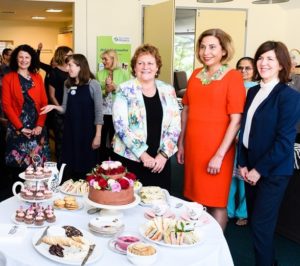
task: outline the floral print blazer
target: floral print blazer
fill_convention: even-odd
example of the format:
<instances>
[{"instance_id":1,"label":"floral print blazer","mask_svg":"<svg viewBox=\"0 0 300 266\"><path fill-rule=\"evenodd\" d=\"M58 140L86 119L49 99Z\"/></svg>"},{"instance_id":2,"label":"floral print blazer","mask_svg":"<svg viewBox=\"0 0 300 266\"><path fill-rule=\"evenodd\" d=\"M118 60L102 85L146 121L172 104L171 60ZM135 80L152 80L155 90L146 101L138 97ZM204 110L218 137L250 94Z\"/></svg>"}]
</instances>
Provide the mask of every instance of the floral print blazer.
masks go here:
<instances>
[{"instance_id":1,"label":"floral print blazer","mask_svg":"<svg viewBox=\"0 0 300 266\"><path fill-rule=\"evenodd\" d=\"M147 124L146 114L141 85L137 79L133 79L119 85L118 87L113 105L113 120L115 131L116 132L113 140L114 152L128 159L135 161L140 161L140 155L148 149L148 145L146 144L147 136L147 126L152 126ZM172 156L177 150L177 142L181 129L179 108L174 88L170 85L156 79L155 83L158 90L163 110L162 129L159 149L168 155L168 157Z\"/></svg>"}]
</instances>

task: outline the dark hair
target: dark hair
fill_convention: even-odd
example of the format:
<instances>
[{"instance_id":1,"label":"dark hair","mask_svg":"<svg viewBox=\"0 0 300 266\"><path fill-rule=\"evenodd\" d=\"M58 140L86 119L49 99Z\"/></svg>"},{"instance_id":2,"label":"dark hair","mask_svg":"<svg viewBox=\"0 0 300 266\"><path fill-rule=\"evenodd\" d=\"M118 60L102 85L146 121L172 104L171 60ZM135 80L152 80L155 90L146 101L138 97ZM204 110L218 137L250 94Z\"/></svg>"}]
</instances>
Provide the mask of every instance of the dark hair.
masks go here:
<instances>
[{"instance_id":1,"label":"dark hair","mask_svg":"<svg viewBox=\"0 0 300 266\"><path fill-rule=\"evenodd\" d=\"M66 81L66 87L69 88L72 86L76 85L83 85L89 82L90 79L95 79L95 76L91 73L88 62L85 56L81 54L72 54L74 55L69 55L66 60L66 63L69 63L72 59L76 65L80 67L80 70L78 76L79 83L77 84L76 83L76 79L69 76Z\"/></svg>"},{"instance_id":2,"label":"dark hair","mask_svg":"<svg viewBox=\"0 0 300 266\"><path fill-rule=\"evenodd\" d=\"M54 61L59 65L64 65L65 63L66 58L65 57L69 51L73 52L73 51L70 47L66 46L60 46L55 50L54 57Z\"/></svg>"},{"instance_id":3,"label":"dark hair","mask_svg":"<svg viewBox=\"0 0 300 266\"><path fill-rule=\"evenodd\" d=\"M254 59L251 57L245 56L247 57L243 57L238 60L236 64L236 68L237 70L241 62L245 60L246 61L250 62L251 66L252 64L253 72L252 81L258 80L257 79L258 75L256 66L254 62Z\"/></svg>"},{"instance_id":4,"label":"dark hair","mask_svg":"<svg viewBox=\"0 0 300 266\"><path fill-rule=\"evenodd\" d=\"M24 44L19 46L14 49L11 55L10 63L10 67L12 71L17 71L19 67L18 65L17 58L20 51L23 51L28 53L31 57L31 61L30 65L28 69L29 72L34 73L38 72L39 68L39 59L37 54L35 50L30 46L26 44Z\"/></svg>"},{"instance_id":5,"label":"dark hair","mask_svg":"<svg viewBox=\"0 0 300 266\"><path fill-rule=\"evenodd\" d=\"M203 64L203 63L200 58L199 54L200 46L202 41L204 37L212 36L216 37L219 41L222 48L225 52L225 55L223 55L221 61L222 63L226 63L232 59L234 53L234 49L231 36L222 30L217 28L213 29L209 29L203 32L199 37L196 44L196 56L199 61Z\"/></svg>"},{"instance_id":6,"label":"dark hair","mask_svg":"<svg viewBox=\"0 0 300 266\"><path fill-rule=\"evenodd\" d=\"M261 55L269 51L274 50L277 59L279 63L279 64L282 68L279 72L278 77L280 81L280 82L285 83L289 81L290 74L292 63L291 65L291 60L290 55L287 48L285 44L281 42L271 41L267 41L265 42L259 46L255 54L254 60L255 64L256 65Z\"/></svg>"},{"instance_id":7,"label":"dark hair","mask_svg":"<svg viewBox=\"0 0 300 266\"><path fill-rule=\"evenodd\" d=\"M152 55L155 59L158 70L155 76L156 77L158 77L160 73L160 70L162 66L162 62L161 57L157 48L154 46L150 44L143 44L137 48L131 60L131 71L133 76L135 77L136 75L134 68L135 68L137 61L137 60L140 55L147 54Z\"/></svg>"},{"instance_id":8,"label":"dark hair","mask_svg":"<svg viewBox=\"0 0 300 266\"><path fill-rule=\"evenodd\" d=\"M2 52L2 56L7 55L8 55L9 52L13 50L10 48L4 48Z\"/></svg>"}]
</instances>

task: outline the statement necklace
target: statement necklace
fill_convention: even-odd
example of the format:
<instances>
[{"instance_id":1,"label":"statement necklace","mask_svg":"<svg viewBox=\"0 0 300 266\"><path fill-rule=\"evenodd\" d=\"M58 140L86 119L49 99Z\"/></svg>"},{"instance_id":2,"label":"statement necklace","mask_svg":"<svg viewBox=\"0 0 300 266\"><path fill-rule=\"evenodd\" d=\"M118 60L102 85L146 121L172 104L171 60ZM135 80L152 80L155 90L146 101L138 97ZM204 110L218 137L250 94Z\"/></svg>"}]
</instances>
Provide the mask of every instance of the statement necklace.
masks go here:
<instances>
[{"instance_id":1,"label":"statement necklace","mask_svg":"<svg viewBox=\"0 0 300 266\"><path fill-rule=\"evenodd\" d=\"M224 64L226 65L221 65L221 67L211 76L208 74L207 67L204 67L197 76L201 81L203 85L207 85L211 83L213 81L219 79L219 78L224 72L228 67L228 65Z\"/></svg>"}]
</instances>

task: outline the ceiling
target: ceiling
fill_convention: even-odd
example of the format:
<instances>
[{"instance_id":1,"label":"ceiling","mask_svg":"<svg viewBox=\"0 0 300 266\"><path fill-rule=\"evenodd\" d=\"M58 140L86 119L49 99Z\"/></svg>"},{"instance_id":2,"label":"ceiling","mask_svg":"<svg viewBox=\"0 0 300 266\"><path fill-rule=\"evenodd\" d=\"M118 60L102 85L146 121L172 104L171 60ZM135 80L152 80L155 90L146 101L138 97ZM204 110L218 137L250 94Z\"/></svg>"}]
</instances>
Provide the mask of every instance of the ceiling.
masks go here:
<instances>
[{"instance_id":1,"label":"ceiling","mask_svg":"<svg viewBox=\"0 0 300 266\"><path fill-rule=\"evenodd\" d=\"M73 1L69 0L59 1L61 2L55 2L52 0L47 1L43 0L0 0L0 20L23 21L28 22L33 21L31 17L34 16L44 16L47 18L44 20L38 22L68 22L72 21L73 5ZM59 13L49 13L44 10L49 9L49 8L54 9L63 9L63 12Z\"/></svg>"}]
</instances>

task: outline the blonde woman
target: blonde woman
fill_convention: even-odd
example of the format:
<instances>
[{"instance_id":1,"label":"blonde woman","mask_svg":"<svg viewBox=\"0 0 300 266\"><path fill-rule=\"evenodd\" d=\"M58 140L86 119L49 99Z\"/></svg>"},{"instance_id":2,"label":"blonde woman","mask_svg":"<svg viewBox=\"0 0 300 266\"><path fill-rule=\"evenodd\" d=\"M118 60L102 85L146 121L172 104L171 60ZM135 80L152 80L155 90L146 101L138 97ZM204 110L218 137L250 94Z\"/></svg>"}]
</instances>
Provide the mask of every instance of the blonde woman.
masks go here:
<instances>
[{"instance_id":1,"label":"blonde woman","mask_svg":"<svg viewBox=\"0 0 300 266\"><path fill-rule=\"evenodd\" d=\"M107 160L110 156L110 149L113 136L115 131L114 130L112 119L112 107L116 89L119 84L130 79L130 73L127 71L119 67L118 57L115 50L110 49L105 51L101 54L101 57L104 68L97 73L96 78L100 83L102 91L103 103L104 124L102 130L101 144L100 151L100 161Z\"/></svg>"}]
</instances>

